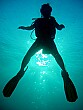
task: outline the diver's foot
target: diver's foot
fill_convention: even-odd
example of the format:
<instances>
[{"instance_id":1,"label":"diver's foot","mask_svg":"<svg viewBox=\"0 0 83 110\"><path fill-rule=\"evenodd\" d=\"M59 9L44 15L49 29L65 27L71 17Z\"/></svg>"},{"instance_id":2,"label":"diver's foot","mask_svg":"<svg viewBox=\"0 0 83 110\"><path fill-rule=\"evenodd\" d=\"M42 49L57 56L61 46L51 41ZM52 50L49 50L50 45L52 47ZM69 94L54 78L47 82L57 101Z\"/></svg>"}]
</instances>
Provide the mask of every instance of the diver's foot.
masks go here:
<instances>
[{"instance_id":1,"label":"diver's foot","mask_svg":"<svg viewBox=\"0 0 83 110\"><path fill-rule=\"evenodd\" d=\"M62 77L66 79L70 77L69 76L68 72L65 71L61 71L61 73Z\"/></svg>"},{"instance_id":2,"label":"diver's foot","mask_svg":"<svg viewBox=\"0 0 83 110\"><path fill-rule=\"evenodd\" d=\"M67 83L65 84L69 84L70 80L71 80L68 73L69 72L61 71L61 73L63 80Z\"/></svg>"},{"instance_id":3,"label":"diver's foot","mask_svg":"<svg viewBox=\"0 0 83 110\"><path fill-rule=\"evenodd\" d=\"M25 68L21 68L19 72L17 73L18 77L21 77L19 78L23 77L24 74L28 68L28 66L24 69Z\"/></svg>"},{"instance_id":4,"label":"diver's foot","mask_svg":"<svg viewBox=\"0 0 83 110\"><path fill-rule=\"evenodd\" d=\"M20 69L20 70L17 74L18 78L22 78L25 72L25 71Z\"/></svg>"}]
</instances>

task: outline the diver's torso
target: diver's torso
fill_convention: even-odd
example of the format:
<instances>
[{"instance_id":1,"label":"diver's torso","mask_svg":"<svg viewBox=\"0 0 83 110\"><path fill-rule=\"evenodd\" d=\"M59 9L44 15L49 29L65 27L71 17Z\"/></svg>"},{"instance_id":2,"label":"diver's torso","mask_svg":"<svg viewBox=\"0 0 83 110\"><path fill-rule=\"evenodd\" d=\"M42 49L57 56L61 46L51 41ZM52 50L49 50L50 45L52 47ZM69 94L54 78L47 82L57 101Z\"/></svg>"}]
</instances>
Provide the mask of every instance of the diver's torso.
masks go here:
<instances>
[{"instance_id":1,"label":"diver's torso","mask_svg":"<svg viewBox=\"0 0 83 110\"><path fill-rule=\"evenodd\" d=\"M55 37L56 30L55 27L55 19L52 17L48 18L38 18L35 22L35 31L36 37L42 39L47 39L45 40L50 39L54 39Z\"/></svg>"}]
</instances>

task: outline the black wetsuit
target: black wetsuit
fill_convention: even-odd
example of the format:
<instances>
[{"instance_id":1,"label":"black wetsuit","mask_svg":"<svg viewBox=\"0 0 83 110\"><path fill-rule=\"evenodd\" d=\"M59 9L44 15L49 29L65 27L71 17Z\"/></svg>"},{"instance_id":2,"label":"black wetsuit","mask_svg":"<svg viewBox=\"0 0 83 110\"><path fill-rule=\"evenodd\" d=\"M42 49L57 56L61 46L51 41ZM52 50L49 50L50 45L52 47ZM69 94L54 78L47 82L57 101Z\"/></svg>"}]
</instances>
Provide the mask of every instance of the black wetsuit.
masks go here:
<instances>
[{"instance_id":1,"label":"black wetsuit","mask_svg":"<svg viewBox=\"0 0 83 110\"><path fill-rule=\"evenodd\" d=\"M48 53L53 54L57 54L57 52L58 52L55 44L54 41L55 36L56 32L56 28L57 28L59 24L57 23L54 17L49 17L51 18L39 18L36 20L35 20L34 24L35 30L35 34L37 38L35 42L33 44L29 50L29 53L31 53L31 56L35 54L38 50L43 49L43 53L47 53L48 55Z\"/></svg>"}]
</instances>

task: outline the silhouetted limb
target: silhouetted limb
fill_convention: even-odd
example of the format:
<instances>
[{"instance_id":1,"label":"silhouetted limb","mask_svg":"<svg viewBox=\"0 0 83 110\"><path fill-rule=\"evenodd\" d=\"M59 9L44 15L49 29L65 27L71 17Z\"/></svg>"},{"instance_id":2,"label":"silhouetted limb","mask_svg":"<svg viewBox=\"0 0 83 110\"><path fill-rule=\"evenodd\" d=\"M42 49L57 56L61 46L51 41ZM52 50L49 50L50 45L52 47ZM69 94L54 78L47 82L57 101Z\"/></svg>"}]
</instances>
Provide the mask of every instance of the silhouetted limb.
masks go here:
<instances>
[{"instance_id":1,"label":"silhouetted limb","mask_svg":"<svg viewBox=\"0 0 83 110\"><path fill-rule=\"evenodd\" d=\"M62 70L66 72L66 71L63 60L59 53L57 53L54 57L58 64L61 68Z\"/></svg>"},{"instance_id":2,"label":"silhouetted limb","mask_svg":"<svg viewBox=\"0 0 83 110\"><path fill-rule=\"evenodd\" d=\"M65 66L62 58L58 51L56 46L53 40L50 45L50 43L49 42L50 47L49 45L50 49L50 52L53 56L60 67L65 73L66 71Z\"/></svg>"},{"instance_id":3,"label":"silhouetted limb","mask_svg":"<svg viewBox=\"0 0 83 110\"><path fill-rule=\"evenodd\" d=\"M39 44L39 40L36 40L30 48L24 57L21 65L21 70L25 70L24 69L27 65L29 62L31 58L35 53L41 49L41 46Z\"/></svg>"}]
</instances>

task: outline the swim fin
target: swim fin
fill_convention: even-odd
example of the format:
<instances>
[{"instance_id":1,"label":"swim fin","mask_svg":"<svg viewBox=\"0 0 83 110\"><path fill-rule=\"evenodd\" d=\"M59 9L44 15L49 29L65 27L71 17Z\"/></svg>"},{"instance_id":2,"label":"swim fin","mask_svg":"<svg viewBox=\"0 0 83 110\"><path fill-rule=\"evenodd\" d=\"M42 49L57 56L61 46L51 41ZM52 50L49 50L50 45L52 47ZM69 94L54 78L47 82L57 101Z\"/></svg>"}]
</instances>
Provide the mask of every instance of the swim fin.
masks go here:
<instances>
[{"instance_id":1,"label":"swim fin","mask_svg":"<svg viewBox=\"0 0 83 110\"><path fill-rule=\"evenodd\" d=\"M77 94L76 89L72 81L69 77L68 73L66 72L62 72L64 71L61 72L64 83L64 87L66 98L69 102L74 102L78 99L78 95Z\"/></svg>"},{"instance_id":2,"label":"swim fin","mask_svg":"<svg viewBox=\"0 0 83 110\"><path fill-rule=\"evenodd\" d=\"M24 71L20 70L17 74L16 76L15 76L11 79L9 81L5 86L3 90L3 95L6 97L10 97L13 92L15 89L18 83L23 76L26 70Z\"/></svg>"}]
</instances>

